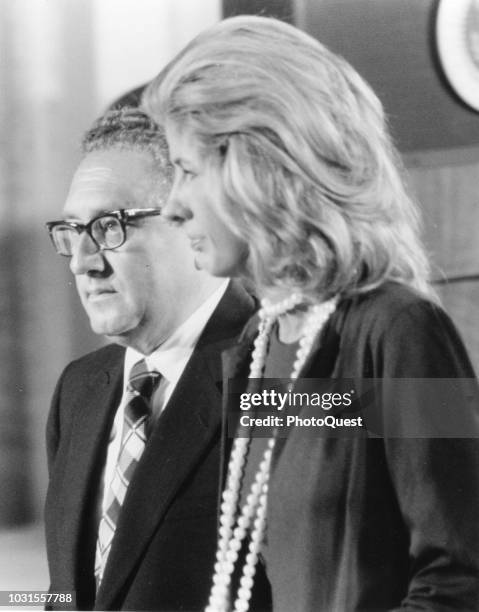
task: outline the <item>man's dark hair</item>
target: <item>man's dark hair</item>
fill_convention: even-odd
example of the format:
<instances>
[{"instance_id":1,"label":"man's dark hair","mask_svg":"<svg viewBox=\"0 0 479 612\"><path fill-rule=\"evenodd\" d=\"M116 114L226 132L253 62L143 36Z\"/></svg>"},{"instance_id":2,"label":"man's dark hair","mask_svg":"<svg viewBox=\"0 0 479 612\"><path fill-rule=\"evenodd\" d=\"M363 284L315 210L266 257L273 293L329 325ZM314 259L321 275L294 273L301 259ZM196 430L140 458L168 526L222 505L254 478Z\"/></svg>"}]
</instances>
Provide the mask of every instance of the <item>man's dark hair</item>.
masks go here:
<instances>
[{"instance_id":1,"label":"man's dark hair","mask_svg":"<svg viewBox=\"0 0 479 612\"><path fill-rule=\"evenodd\" d=\"M129 149L133 147L150 152L154 158L164 164L169 166L168 148L164 130L146 114L138 108L126 107L116 110L110 110L96 120L92 127L85 134L82 141L82 150L84 154L97 150L103 150L109 148L124 148Z\"/></svg>"}]
</instances>

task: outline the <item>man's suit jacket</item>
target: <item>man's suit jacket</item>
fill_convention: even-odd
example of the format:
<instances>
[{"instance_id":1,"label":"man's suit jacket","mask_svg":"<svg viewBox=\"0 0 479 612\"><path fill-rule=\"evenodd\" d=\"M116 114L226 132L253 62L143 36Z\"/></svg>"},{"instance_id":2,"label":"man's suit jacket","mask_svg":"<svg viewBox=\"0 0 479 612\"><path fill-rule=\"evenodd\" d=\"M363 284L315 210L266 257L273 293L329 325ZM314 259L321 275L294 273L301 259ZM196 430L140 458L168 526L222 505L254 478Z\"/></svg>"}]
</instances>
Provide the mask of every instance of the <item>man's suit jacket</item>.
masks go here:
<instances>
[{"instance_id":1,"label":"man's suit jacket","mask_svg":"<svg viewBox=\"0 0 479 612\"><path fill-rule=\"evenodd\" d=\"M70 364L63 373L56 388L47 427L47 444L50 479L45 511L47 548L52 591L77 591L77 609L194 610L205 608L210 590L216 544L219 485L221 404L221 352L232 344L256 306L254 300L239 284L232 282L206 326L178 384L150 437L126 496L102 582L96 597L93 573L96 535L94 518L98 501L99 486L112 424L122 393L124 349L115 345L109 345Z\"/></svg>"}]
</instances>

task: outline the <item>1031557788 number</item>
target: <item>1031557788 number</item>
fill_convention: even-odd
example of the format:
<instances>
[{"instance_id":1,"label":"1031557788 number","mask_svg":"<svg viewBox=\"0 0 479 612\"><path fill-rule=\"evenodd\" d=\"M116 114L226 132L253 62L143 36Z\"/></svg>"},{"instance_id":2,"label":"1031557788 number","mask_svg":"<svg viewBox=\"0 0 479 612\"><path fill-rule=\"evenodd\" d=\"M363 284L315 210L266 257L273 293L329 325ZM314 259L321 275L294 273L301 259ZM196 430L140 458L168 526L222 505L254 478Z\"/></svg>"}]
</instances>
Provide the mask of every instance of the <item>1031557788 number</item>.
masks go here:
<instances>
[{"instance_id":1,"label":"1031557788 number","mask_svg":"<svg viewBox=\"0 0 479 612\"><path fill-rule=\"evenodd\" d=\"M0 606L14 606L35 605L42 606L46 604L69 604L71 606L75 604L75 592L63 592L51 593L47 591L0 591Z\"/></svg>"}]
</instances>

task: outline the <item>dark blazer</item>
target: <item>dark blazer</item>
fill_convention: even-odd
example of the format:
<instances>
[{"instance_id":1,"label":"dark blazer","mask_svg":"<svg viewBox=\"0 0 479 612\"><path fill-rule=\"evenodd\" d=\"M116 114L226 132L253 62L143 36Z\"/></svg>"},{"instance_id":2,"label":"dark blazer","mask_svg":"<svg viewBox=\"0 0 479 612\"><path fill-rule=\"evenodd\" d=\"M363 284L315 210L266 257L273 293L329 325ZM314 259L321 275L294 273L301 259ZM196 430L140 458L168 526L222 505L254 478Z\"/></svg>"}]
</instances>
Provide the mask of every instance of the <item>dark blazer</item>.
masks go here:
<instances>
[{"instance_id":1,"label":"dark blazer","mask_svg":"<svg viewBox=\"0 0 479 612\"><path fill-rule=\"evenodd\" d=\"M50 480L45 509L47 549L52 591L76 591L78 609L173 610L200 610L206 605L211 584L216 546L219 484L221 401L221 351L230 346L255 308L254 300L239 284L232 282L206 326L166 408L154 428L128 490L102 582L96 598L93 573L96 534L93 525L100 478L112 424L122 393L124 349L115 345L109 345L70 364L62 374L55 391L47 427L47 444Z\"/></svg>"},{"instance_id":2,"label":"dark blazer","mask_svg":"<svg viewBox=\"0 0 479 612\"><path fill-rule=\"evenodd\" d=\"M340 302L302 370L303 378L353 379L360 385L377 378L377 394L372 396L385 429L385 437L373 439L363 435L340 437L331 432L305 434L298 428L291 430L287 438L279 438L276 444L268 498L267 543L263 551L267 575L271 583L274 612L375 612L389 610L478 611L479 603L479 392L475 376L457 331L444 311L402 286L389 283L371 293ZM226 379L247 377L253 340L257 332L257 315L244 332L241 342L224 355ZM439 415L437 426L445 426L438 438L427 427L426 419ZM420 379L429 379L432 386L423 387ZM388 384L395 379L407 379L404 383Z\"/></svg>"}]
</instances>

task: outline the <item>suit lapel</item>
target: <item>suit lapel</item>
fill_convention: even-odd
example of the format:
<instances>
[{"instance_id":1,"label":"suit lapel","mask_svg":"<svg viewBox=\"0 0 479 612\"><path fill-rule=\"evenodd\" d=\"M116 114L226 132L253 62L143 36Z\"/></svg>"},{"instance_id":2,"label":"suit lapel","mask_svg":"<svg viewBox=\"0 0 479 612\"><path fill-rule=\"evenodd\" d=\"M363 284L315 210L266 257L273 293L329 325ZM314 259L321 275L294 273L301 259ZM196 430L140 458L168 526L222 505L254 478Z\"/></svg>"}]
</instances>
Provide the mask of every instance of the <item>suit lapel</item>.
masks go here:
<instances>
[{"instance_id":1,"label":"suit lapel","mask_svg":"<svg viewBox=\"0 0 479 612\"><path fill-rule=\"evenodd\" d=\"M126 496L114 540L96 602L96 609L106 609L112 606L169 508L179 490L220 435L221 411L221 353L239 333L248 317L254 311L254 303L244 290L233 285L228 290L210 319L164 411L153 430Z\"/></svg>"},{"instance_id":2,"label":"suit lapel","mask_svg":"<svg viewBox=\"0 0 479 612\"><path fill-rule=\"evenodd\" d=\"M79 562L85 545L83 537L82 526L92 518L91 512L95 510L94 505L98 488L100 473L98 467L104 464L102 457L105 453L112 422L121 394L121 381L123 370L123 352L121 348L109 362L103 364L102 369L96 369L85 376L87 388L76 394L76 400L72 403L73 419L72 430L74 434L71 439L63 477L69 482L61 488L67 493L62 500L61 509L63 516L58 523L63 527L59 534L60 546L67 552L63 560L66 574L75 576L75 584L79 582L82 569Z\"/></svg>"}]
</instances>

